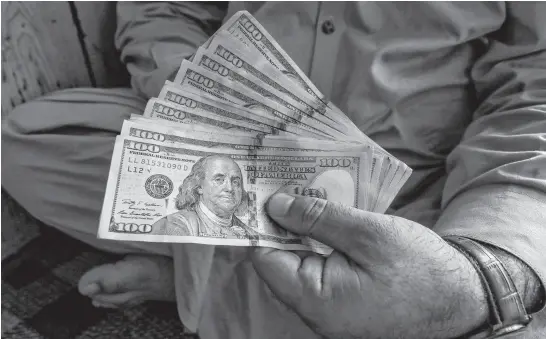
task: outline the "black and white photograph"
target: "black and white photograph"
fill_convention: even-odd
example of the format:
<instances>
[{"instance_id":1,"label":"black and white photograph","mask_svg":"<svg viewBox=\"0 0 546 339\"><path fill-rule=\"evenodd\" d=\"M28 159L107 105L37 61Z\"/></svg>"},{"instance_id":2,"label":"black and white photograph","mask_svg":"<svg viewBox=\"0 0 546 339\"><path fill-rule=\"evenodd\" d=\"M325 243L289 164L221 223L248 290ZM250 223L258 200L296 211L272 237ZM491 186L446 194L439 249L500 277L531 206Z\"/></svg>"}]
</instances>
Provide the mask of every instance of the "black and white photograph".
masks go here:
<instances>
[{"instance_id":1,"label":"black and white photograph","mask_svg":"<svg viewBox=\"0 0 546 339\"><path fill-rule=\"evenodd\" d=\"M1 63L2 339L141 339L473 339L492 338L546 339L546 1L1 1Z\"/></svg>"}]
</instances>

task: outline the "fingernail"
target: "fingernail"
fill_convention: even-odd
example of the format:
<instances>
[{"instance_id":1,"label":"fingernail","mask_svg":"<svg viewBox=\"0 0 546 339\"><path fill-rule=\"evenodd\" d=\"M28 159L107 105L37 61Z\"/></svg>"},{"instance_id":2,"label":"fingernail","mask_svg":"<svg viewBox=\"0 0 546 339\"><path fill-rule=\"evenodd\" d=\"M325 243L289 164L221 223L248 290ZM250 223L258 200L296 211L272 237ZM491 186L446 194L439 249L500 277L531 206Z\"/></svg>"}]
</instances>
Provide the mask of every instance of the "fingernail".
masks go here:
<instances>
[{"instance_id":1,"label":"fingernail","mask_svg":"<svg viewBox=\"0 0 546 339\"><path fill-rule=\"evenodd\" d=\"M268 214L272 217L284 217L288 212L293 201L294 201L295 197L284 193L277 193L269 198L267 206L267 210Z\"/></svg>"},{"instance_id":2,"label":"fingernail","mask_svg":"<svg viewBox=\"0 0 546 339\"><path fill-rule=\"evenodd\" d=\"M80 289L80 293L87 296L93 295L99 292L100 291L100 287L98 284L94 283L88 285L83 287Z\"/></svg>"}]
</instances>

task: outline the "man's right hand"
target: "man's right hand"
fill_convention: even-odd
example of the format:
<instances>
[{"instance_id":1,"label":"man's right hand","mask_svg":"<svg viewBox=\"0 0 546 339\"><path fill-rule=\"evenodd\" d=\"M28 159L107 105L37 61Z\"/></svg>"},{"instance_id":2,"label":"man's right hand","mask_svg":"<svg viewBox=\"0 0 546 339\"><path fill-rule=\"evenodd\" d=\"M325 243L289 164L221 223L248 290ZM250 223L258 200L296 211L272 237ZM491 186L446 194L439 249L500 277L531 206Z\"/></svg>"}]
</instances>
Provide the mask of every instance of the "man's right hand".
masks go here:
<instances>
[{"instance_id":1,"label":"man's right hand","mask_svg":"<svg viewBox=\"0 0 546 339\"><path fill-rule=\"evenodd\" d=\"M310 254L301 255L287 251L261 248L254 251L253 262L256 270L277 297L298 313L304 321L319 333L331 338L438 338L457 337L465 334L485 323L488 315L487 303L478 273L465 256L427 228L414 222L401 218L363 211L315 198L280 193L272 196L267 205L268 213L277 223L291 232L310 237L334 248L334 252L327 257Z\"/></svg>"}]
</instances>

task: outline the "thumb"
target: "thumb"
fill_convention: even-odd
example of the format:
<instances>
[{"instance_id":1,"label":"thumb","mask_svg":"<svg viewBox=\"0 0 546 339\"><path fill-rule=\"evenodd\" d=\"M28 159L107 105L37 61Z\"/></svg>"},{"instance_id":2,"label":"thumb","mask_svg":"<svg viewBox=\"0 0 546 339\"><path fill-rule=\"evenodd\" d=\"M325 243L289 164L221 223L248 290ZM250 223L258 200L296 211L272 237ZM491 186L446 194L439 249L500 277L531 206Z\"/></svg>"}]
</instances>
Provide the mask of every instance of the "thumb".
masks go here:
<instances>
[{"instance_id":1,"label":"thumb","mask_svg":"<svg viewBox=\"0 0 546 339\"><path fill-rule=\"evenodd\" d=\"M342 253L357 262L363 262L363 256L370 247L376 247L386 241L385 232L389 226L386 222L388 218L325 200L317 198L282 193L278 193L271 196L266 206L268 215L282 227L294 233L312 238L325 244Z\"/></svg>"}]
</instances>

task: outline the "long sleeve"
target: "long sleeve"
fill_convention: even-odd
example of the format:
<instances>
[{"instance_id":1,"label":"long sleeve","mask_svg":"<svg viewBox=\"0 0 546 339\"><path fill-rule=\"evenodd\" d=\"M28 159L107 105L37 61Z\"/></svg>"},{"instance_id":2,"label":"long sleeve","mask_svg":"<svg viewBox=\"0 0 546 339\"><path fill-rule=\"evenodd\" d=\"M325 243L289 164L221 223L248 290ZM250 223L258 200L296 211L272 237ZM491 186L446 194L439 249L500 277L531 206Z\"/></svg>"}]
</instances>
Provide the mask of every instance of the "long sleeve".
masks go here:
<instances>
[{"instance_id":1,"label":"long sleeve","mask_svg":"<svg viewBox=\"0 0 546 339\"><path fill-rule=\"evenodd\" d=\"M220 2L117 2L117 28L115 40L116 46L121 51L121 58L131 76L131 85L138 94L146 98L157 96L166 79L173 79L182 60L192 55L220 26L226 12L227 7L226 3Z\"/></svg>"},{"instance_id":2,"label":"long sleeve","mask_svg":"<svg viewBox=\"0 0 546 339\"><path fill-rule=\"evenodd\" d=\"M442 204L443 212L435 227L436 231L442 235L452 234L466 236L502 248L522 260L536 272L545 287L546 273L546 19L546 3L528 3L510 2L504 5L505 21L500 29L489 37L488 50L477 61L471 73L478 99L480 103L463 138L447 159L448 179L443 193Z\"/></svg>"}]
</instances>

